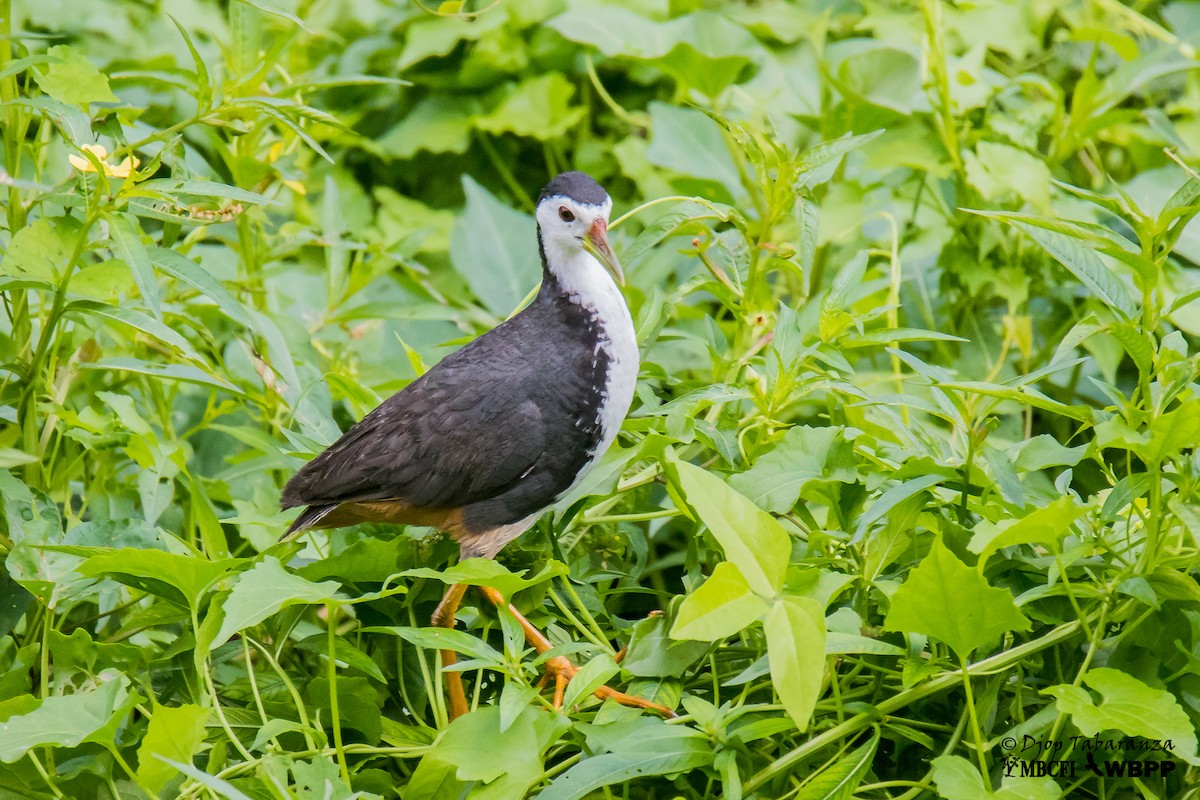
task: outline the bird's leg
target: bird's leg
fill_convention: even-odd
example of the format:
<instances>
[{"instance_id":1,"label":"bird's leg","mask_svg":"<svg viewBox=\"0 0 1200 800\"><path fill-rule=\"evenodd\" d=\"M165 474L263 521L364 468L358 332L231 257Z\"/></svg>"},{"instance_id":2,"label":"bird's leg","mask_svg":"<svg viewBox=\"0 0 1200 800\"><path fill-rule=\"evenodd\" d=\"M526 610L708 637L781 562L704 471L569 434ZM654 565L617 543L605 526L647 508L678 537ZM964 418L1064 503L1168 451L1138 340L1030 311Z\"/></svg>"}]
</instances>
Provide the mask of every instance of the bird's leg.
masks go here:
<instances>
[{"instance_id":1,"label":"bird's leg","mask_svg":"<svg viewBox=\"0 0 1200 800\"><path fill-rule=\"evenodd\" d=\"M490 587L480 587L481 593L498 608L506 607L519 623L527 641L539 654L544 653L552 648L552 643L513 606L507 603L499 591ZM548 674L553 674L555 681L555 690L554 703L556 708L561 707L566 685L574 676L578 670L569 660L562 656L554 656L545 661ZM672 718L677 715L669 708L645 699L620 692L602 685L592 693L602 699L611 699L620 704L648 709L668 718Z\"/></svg>"},{"instance_id":2,"label":"bird's leg","mask_svg":"<svg viewBox=\"0 0 1200 800\"><path fill-rule=\"evenodd\" d=\"M452 650L440 650L440 656L449 704L449 717L451 721L467 713L469 709L466 699L460 672L446 669L457 663L457 653ZM448 587L442 599L432 615L431 621L434 626L452 629L455 623L456 612L467 588L467 584L455 584Z\"/></svg>"}]
</instances>

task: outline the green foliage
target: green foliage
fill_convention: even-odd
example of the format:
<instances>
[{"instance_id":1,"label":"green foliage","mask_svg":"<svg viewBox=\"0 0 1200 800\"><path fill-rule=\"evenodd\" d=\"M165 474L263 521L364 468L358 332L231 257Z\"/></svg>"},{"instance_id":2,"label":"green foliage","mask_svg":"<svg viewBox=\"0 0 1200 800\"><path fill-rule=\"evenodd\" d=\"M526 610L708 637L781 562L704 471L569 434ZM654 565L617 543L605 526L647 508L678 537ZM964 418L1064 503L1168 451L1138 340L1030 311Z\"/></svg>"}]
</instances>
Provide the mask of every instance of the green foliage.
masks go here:
<instances>
[{"instance_id":1,"label":"green foliage","mask_svg":"<svg viewBox=\"0 0 1200 800\"><path fill-rule=\"evenodd\" d=\"M1187 2L645 2L395 3L378 0L196 0L160 5L116 0L0 0L0 520L0 795L27 798L802 798L1188 798L1198 783L1200 448L1200 235L1200 78L1195 69L1200 19ZM590 171L614 196L613 243L626 268L643 363L634 407L617 444L594 473L496 561L454 562L457 547L432 531L366 525L278 542L291 517L277 510L282 482L343 429L450 351L510 315L539 279L531 200L547 179L568 167ZM499 589L581 668L556 712L514 617L469 593L455 631L428 625L447 582ZM1171 773L1096 776L1085 760L1145 759L1124 737L1171 740ZM457 651L473 712L448 724L437 649ZM1074 778L1008 774L1025 741L1078 768ZM603 682L676 709L670 722L589 696Z\"/></svg>"}]
</instances>

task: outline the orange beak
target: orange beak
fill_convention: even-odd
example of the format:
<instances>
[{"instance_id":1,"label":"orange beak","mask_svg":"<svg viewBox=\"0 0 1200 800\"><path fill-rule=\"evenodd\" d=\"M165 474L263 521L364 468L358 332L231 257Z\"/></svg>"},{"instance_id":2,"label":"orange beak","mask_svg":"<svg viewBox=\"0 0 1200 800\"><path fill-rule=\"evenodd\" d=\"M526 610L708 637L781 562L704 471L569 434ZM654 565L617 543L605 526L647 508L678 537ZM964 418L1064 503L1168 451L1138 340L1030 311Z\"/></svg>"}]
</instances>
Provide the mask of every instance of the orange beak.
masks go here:
<instances>
[{"instance_id":1,"label":"orange beak","mask_svg":"<svg viewBox=\"0 0 1200 800\"><path fill-rule=\"evenodd\" d=\"M592 224L584 241L584 247L602 263L618 285L623 286L625 282L624 276L618 260L612 250L607 234L607 223L602 217L598 217Z\"/></svg>"}]
</instances>

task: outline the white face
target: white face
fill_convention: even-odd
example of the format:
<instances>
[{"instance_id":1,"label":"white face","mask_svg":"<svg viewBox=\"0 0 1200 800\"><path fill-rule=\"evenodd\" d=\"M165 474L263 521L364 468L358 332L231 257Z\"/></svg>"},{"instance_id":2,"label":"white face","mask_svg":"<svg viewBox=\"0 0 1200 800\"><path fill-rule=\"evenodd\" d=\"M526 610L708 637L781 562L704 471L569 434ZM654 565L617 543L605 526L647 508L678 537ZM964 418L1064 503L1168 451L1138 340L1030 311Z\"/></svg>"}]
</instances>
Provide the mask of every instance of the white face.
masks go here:
<instances>
[{"instance_id":1,"label":"white face","mask_svg":"<svg viewBox=\"0 0 1200 800\"><path fill-rule=\"evenodd\" d=\"M597 218L602 218L607 225L612 206L611 197L600 205L582 204L563 196L551 196L541 201L536 210L536 218L542 232L544 246L549 250L570 253L582 250L584 241Z\"/></svg>"}]
</instances>

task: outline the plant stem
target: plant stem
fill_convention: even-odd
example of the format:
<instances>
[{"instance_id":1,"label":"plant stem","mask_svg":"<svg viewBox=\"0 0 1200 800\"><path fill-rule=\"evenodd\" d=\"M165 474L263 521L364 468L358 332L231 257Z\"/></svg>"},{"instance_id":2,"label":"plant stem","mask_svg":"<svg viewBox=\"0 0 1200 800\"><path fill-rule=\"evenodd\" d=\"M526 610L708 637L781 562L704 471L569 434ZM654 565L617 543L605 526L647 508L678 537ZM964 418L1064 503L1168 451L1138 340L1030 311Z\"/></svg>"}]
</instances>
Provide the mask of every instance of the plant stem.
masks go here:
<instances>
[{"instance_id":1,"label":"plant stem","mask_svg":"<svg viewBox=\"0 0 1200 800\"><path fill-rule=\"evenodd\" d=\"M986 757L986 748L978 718L966 657L960 656L960 662L963 685L966 697L966 703L973 736L977 761L985 783L988 781L989 769Z\"/></svg>"},{"instance_id":2,"label":"plant stem","mask_svg":"<svg viewBox=\"0 0 1200 800\"><path fill-rule=\"evenodd\" d=\"M331 724L333 729L333 733L336 756L342 779L348 787L350 783L342 735L339 708L339 702L336 684L337 677L336 660L336 620L338 608L335 604L327 603L325 607L327 614L327 642L328 650L327 654L328 664L327 670L329 685Z\"/></svg>"}]
</instances>

